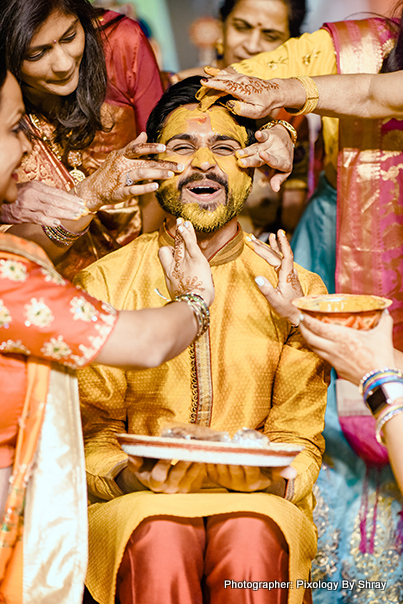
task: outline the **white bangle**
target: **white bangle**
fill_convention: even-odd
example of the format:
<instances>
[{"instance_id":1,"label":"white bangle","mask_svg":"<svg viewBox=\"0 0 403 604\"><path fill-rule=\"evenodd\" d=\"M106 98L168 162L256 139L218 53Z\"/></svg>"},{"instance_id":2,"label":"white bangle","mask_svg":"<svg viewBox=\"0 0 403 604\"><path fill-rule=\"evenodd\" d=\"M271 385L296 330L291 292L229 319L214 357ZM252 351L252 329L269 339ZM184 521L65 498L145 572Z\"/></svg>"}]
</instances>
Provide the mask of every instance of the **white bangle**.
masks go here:
<instances>
[{"instance_id":1,"label":"white bangle","mask_svg":"<svg viewBox=\"0 0 403 604\"><path fill-rule=\"evenodd\" d=\"M383 435L381 433L383 426L393 417L403 412L403 404L398 404L390 407L387 412L380 415L376 422L375 436L378 443L384 446L386 446Z\"/></svg>"}]
</instances>

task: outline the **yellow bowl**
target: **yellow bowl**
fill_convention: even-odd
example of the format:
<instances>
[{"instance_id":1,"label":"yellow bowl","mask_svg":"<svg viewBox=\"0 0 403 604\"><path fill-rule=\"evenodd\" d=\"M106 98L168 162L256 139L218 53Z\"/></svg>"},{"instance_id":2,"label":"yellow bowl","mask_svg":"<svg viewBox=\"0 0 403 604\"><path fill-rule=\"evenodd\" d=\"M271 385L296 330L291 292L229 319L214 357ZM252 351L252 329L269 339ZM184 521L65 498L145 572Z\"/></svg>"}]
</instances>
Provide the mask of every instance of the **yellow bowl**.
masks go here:
<instances>
[{"instance_id":1,"label":"yellow bowl","mask_svg":"<svg viewBox=\"0 0 403 604\"><path fill-rule=\"evenodd\" d=\"M334 323L360 330L367 330L371 329L377 325L380 319L383 310L387 308L392 304L392 300L372 295L336 294L323 295L308 296L297 299L292 302L301 312L309 315L320 320L325 323Z\"/></svg>"}]
</instances>

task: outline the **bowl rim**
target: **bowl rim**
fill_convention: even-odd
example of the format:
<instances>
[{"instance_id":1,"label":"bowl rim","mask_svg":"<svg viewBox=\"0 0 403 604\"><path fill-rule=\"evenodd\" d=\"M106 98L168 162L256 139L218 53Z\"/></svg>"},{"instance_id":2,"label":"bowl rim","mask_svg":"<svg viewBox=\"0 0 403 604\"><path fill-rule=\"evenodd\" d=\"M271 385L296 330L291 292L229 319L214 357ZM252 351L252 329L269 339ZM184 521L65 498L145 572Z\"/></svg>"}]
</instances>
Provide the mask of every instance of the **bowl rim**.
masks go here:
<instances>
[{"instance_id":1,"label":"bowl rim","mask_svg":"<svg viewBox=\"0 0 403 604\"><path fill-rule=\"evenodd\" d=\"M393 302L393 301L387 298L371 294L351 294L335 293L333 294L322 294L305 296L292 300L291 303L302 312L309 312L327 315L346 314L361 314L386 310ZM356 298L358 297L367 297L378 300L380 304L380 307L364 310L334 310L336 311L328 310L324 310L308 308L304 305L300 305L302 301L322 299L337 300L337 298Z\"/></svg>"}]
</instances>

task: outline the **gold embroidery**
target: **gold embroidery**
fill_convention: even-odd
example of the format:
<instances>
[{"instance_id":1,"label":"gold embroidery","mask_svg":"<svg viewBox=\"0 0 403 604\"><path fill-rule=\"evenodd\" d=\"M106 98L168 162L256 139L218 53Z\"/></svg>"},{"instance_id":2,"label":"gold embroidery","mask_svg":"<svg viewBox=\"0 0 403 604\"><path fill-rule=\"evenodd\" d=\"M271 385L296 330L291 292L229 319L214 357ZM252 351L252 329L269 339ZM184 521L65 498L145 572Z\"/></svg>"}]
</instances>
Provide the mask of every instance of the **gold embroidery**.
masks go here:
<instances>
[{"instance_id":1,"label":"gold embroidery","mask_svg":"<svg viewBox=\"0 0 403 604\"><path fill-rule=\"evenodd\" d=\"M305 54L307 55L302 56L302 64L306 66L311 64L314 60L318 58L321 53L321 51L318 51L314 49L311 53Z\"/></svg>"},{"instance_id":2,"label":"gold embroidery","mask_svg":"<svg viewBox=\"0 0 403 604\"><path fill-rule=\"evenodd\" d=\"M277 61L271 60L273 61L269 61L267 65L269 69L274 70L276 70L277 69L279 65L286 65L288 62L288 58L286 57L280 57Z\"/></svg>"},{"instance_id":3,"label":"gold embroidery","mask_svg":"<svg viewBox=\"0 0 403 604\"><path fill-rule=\"evenodd\" d=\"M337 555L340 538L340 531L335 529L327 539L325 543L318 543L318 550L312 568L312 579L315 581L328 580L337 570L337 566L339 559ZM321 494L318 486L316 483L313 488L313 492L316 499L316 506L314 510L314 521L318 531L318 540L325 534L326 528L329 524L329 516L330 512L329 508Z\"/></svg>"},{"instance_id":4,"label":"gold embroidery","mask_svg":"<svg viewBox=\"0 0 403 604\"><path fill-rule=\"evenodd\" d=\"M213 396L210 350L210 342L209 329L202 336L192 344L190 348L191 370L191 380L192 400L190 418L190 422L205 426L210 426L211 420Z\"/></svg>"},{"instance_id":5,"label":"gold embroidery","mask_svg":"<svg viewBox=\"0 0 403 604\"><path fill-rule=\"evenodd\" d=\"M389 528L394 526L392 515L392 498L380 493L378 500L375 537L374 542L374 554L361 553L359 548L361 540L360 518L357 514L350 543L350 551L354 564L346 560L342 561L342 579L356 582L354 591L345 593L345 602L357 604L400 604L403 600L403 587L400 580L400 555L396 548L394 531ZM368 510L366 522L367 530L367 540L371 536L376 493L371 493L368 498ZM385 591L359 588L357 581L366 579L373 581L389 581Z\"/></svg>"},{"instance_id":6,"label":"gold embroidery","mask_svg":"<svg viewBox=\"0 0 403 604\"><path fill-rule=\"evenodd\" d=\"M393 38L389 38L382 46L382 51L385 59L386 57L388 56L394 47L396 42Z\"/></svg>"}]
</instances>

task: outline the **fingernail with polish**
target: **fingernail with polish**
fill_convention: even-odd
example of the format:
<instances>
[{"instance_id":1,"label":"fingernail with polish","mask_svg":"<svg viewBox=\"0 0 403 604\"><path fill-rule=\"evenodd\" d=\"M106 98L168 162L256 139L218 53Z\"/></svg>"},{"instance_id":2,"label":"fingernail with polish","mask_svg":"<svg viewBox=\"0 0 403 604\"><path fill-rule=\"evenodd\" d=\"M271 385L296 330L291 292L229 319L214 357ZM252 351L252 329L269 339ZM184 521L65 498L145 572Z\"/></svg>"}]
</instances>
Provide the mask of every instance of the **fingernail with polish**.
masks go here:
<instances>
[{"instance_id":1,"label":"fingernail with polish","mask_svg":"<svg viewBox=\"0 0 403 604\"><path fill-rule=\"evenodd\" d=\"M179 226L178 227L179 232L183 233L182 232L184 231L184 227L181 225Z\"/></svg>"},{"instance_id":2,"label":"fingernail with polish","mask_svg":"<svg viewBox=\"0 0 403 604\"><path fill-rule=\"evenodd\" d=\"M58 225L59 227L61 223L58 219L54 219L52 222L52 226L57 227Z\"/></svg>"},{"instance_id":3,"label":"fingernail with polish","mask_svg":"<svg viewBox=\"0 0 403 604\"><path fill-rule=\"evenodd\" d=\"M302 314L300 314L298 318L299 318L299 321L300 323L304 321L304 315Z\"/></svg>"},{"instance_id":4,"label":"fingernail with polish","mask_svg":"<svg viewBox=\"0 0 403 604\"><path fill-rule=\"evenodd\" d=\"M151 185L151 189L153 190L157 190L159 188L159 184L157 183L152 183Z\"/></svg>"},{"instance_id":5,"label":"fingernail with polish","mask_svg":"<svg viewBox=\"0 0 403 604\"><path fill-rule=\"evenodd\" d=\"M178 225L179 225L183 223L183 218L179 217L178 216L176 223Z\"/></svg>"},{"instance_id":6,"label":"fingernail with polish","mask_svg":"<svg viewBox=\"0 0 403 604\"><path fill-rule=\"evenodd\" d=\"M158 145L157 150L159 152L164 152L166 150L166 146L164 145Z\"/></svg>"},{"instance_id":7,"label":"fingernail with polish","mask_svg":"<svg viewBox=\"0 0 403 604\"><path fill-rule=\"evenodd\" d=\"M280 231L281 235L285 237L286 235L285 231L282 229L280 229Z\"/></svg>"},{"instance_id":8,"label":"fingernail with polish","mask_svg":"<svg viewBox=\"0 0 403 604\"><path fill-rule=\"evenodd\" d=\"M261 276L255 278L255 282L256 282L258 286L263 286L265 282L263 278L263 277L259 277Z\"/></svg>"},{"instance_id":9,"label":"fingernail with polish","mask_svg":"<svg viewBox=\"0 0 403 604\"><path fill-rule=\"evenodd\" d=\"M191 223L189 222L191 221L185 221L184 226L187 228L189 228Z\"/></svg>"},{"instance_id":10,"label":"fingernail with polish","mask_svg":"<svg viewBox=\"0 0 403 604\"><path fill-rule=\"evenodd\" d=\"M183 164L179 163L178 165L177 163L177 170L182 171L183 171L185 166Z\"/></svg>"},{"instance_id":11,"label":"fingernail with polish","mask_svg":"<svg viewBox=\"0 0 403 604\"><path fill-rule=\"evenodd\" d=\"M173 177L174 176L174 172L170 171L169 170L167 174L169 178Z\"/></svg>"},{"instance_id":12,"label":"fingernail with polish","mask_svg":"<svg viewBox=\"0 0 403 604\"><path fill-rule=\"evenodd\" d=\"M252 241L251 237L247 236L245 237L246 241L251 242L252 242Z\"/></svg>"}]
</instances>

